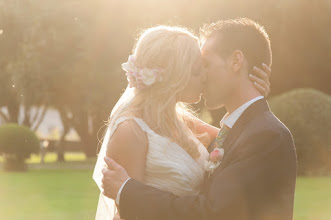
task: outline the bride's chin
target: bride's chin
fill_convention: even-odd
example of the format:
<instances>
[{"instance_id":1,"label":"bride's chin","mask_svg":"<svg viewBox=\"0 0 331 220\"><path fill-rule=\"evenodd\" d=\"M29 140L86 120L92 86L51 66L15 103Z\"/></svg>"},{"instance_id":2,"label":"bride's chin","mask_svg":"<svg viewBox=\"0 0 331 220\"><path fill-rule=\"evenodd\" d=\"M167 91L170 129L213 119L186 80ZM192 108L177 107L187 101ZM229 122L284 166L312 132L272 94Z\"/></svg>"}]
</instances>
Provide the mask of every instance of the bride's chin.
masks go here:
<instances>
[{"instance_id":1,"label":"bride's chin","mask_svg":"<svg viewBox=\"0 0 331 220\"><path fill-rule=\"evenodd\" d=\"M208 102L205 98L205 102L204 103L207 110L212 110L210 111L215 110L222 108L224 105L217 104L213 103L215 104Z\"/></svg>"},{"instance_id":2,"label":"bride's chin","mask_svg":"<svg viewBox=\"0 0 331 220\"><path fill-rule=\"evenodd\" d=\"M195 97L190 97L183 100L182 98L182 100L178 100L178 101L188 104L196 104L200 102L201 100L201 94Z\"/></svg>"},{"instance_id":3,"label":"bride's chin","mask_svg":"<svg viewBox=\"0 0 331 220\"><path fill-rule=\"evenodd\" d=\"M190 102L187 103L189 104L196 104L200 102L201 100L201 93L199 96Z\"/></svg>"},{"instance_id":4,"label":"bride's chin","mask_svg":"<svg viewBox=\"0 0 331 220\"><path fill-rule=\"evenodd\" d=\"M196 104L200 102L200 100L192 100L188 101L184 102L184 103L189 104Z\"/></svg>"}]
</instances>

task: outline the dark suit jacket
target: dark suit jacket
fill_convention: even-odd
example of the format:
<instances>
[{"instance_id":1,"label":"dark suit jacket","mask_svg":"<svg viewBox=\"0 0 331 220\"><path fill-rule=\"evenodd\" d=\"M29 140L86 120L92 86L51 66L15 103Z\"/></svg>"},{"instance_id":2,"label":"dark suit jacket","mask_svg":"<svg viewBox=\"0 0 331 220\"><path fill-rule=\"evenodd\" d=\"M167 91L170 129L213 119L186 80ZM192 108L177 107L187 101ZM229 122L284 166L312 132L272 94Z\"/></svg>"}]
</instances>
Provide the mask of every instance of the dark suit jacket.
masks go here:
<instances>
[{"instance_id":1,"label":"dark suit jacket","mask_svg":"<svg viewBox=\"0 0 331 220\"><path fill-rule=\"evenodd\" d=\"M230 131L224 143L225 154L222 163L204 183L200 195L193 196L178 197L174 195L143 184L133 179L127 182L121 193L120 204L120 213L122 219L145 219L156 220L167 219L171 220L180 219L198 220L203 219L246 220L292 220L297 167L296 154L291 134L287 128L272 114L266 101L262 99L254 103L246 109Z\"/></svg>"}]
</instances>

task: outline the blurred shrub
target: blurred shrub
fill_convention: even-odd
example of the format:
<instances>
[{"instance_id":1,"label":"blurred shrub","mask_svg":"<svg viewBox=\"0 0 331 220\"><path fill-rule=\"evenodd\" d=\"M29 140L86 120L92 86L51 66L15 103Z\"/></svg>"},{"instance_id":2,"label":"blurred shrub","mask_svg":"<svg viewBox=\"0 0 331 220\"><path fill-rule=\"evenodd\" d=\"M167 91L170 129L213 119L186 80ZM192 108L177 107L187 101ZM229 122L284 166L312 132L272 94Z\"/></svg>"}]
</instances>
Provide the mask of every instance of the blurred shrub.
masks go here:
<instances>
[{"instance_id":1,"label":"blurred shrub","mask_svg":"<svg viewBox=\"0 0 331 220\"><path fill-rule=\"evenodd\" d=\"M331 154L331 97L328 95L312 89L298 89L280 95L275 97L271 98L269 102L271 109L274 113L290 130L293 136L296 146L298 161L298 175L312 175L331 174L331 164L330 160Z\"/></svg>"},{"instance_id":2,"label":"blurred shrub","mask_svg":"<svg viewBox=\"0 0 331 220\"><path fill-rule=\"evenodd\" d=\"M15 124L6 124L0 127L0 153L4 154L5 161L4 165L4 169L8 171L24 171L27 167L25 163L25 159L29 158L32 153L38 153L40 148L39 140L33 131L26 127Z\"/></svg>"}]
</instances>

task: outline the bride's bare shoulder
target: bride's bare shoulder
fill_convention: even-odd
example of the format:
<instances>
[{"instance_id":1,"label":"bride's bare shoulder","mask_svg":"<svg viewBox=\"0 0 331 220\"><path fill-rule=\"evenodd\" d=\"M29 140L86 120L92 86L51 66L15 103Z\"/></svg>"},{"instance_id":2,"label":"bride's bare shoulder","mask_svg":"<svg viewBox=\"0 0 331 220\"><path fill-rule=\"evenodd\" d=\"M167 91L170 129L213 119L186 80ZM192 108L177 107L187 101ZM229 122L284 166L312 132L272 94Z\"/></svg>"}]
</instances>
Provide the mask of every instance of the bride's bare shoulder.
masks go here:
<instances>
[{"instance_id":1,"label":"bride's bare shoulder","mask_svg":"<svg viewBox=\"0 0 331 220\"><path fill-rule=\"evenodd\" d=\"M109 141L108 147L115 148L115 149L119 148L124 149L132 149L144 147L148 142L146 133L139 126L134 119L127 119L118 125L111 138ZM131 146L134 145L136 146Z\"/></svg>"},{"instance_id":2,"label":"bride's bare shoulder","mask_svg":"<svg viewBox=\"0 0 331 220\"><path fill-rule=\"evenodd\" d=\"M107 155L116 161L126 169L131 177L136 178L134 179L142 180L144 172L144 169L148 147L148 139L146 134L139 126L134 119L127 119L118 125L117 128L111 137L108 143L107 150Z\"/></svg>"}]
</instances>

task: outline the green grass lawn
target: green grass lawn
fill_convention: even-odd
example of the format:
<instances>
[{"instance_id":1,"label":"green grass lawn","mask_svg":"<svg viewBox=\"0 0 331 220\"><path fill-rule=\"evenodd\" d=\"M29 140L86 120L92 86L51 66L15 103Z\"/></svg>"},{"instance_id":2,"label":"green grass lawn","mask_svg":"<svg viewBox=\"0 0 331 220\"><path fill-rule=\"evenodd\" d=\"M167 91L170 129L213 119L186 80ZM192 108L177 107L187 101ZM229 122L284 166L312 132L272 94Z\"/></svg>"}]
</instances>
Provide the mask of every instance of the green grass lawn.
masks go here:
<instances>
[{"instance_id":1,"label":"green grass lawn","mask_svg":"<svg viewBox=\"0 0 331 220\"><path fill-rule=\"evenodd\" d=\"M93 171L90 167L94 166L94 160L81 161L69 156L69 160L74 160L64 163L52 163L48 161L44 166L37 166L37 164L30 164L31 169L25 173L9 173L0 171L0 219L9 220L58 220L75 220L94 219L99 193L98 189L92 178ZM331 219L331 177L300 177L297 182L294 220L327 220Z\"/></svg>"},{"instance_id":2,"label":"green grass lawn","mask_svg":"<svg viewBox=\"0 0 331 220\"><path fill-rule=\"evenodd\" d=\"M52 220L59 219L63 220L94 219L98 198L98 189L92 179L92 170L32 170L26 173L0 173L0 219L9 220Z\"/></svg>"},{"instance_id":3,"label":"green grass lawn","mask_svg":"<svg viewBox=\"0 0 331 220\"><path fill-rule=\"evenodd\" d=\"M331 220L331 177L300 177L297 179L297 183L295 199L295 207L294 220Z\"/></svg>"},{"instance_id":4,"label":"green grass lawn","mask_svg":"<svg viewBox=\"0 0 331 220\"><path fill-rule=\"evenodd\" d=\"M14 173L3 172L0 165L0 219L9 220L45 220L43 219L52 220L59 219L61 220L94 219L98 200L99 192L97 187L92 178L93 170L95 163L95 158L86 159L84 153L65 153L66 162L56 162L56 153L48 153L45 158L45 164L40 164L40 159L38 155L34 155L26 161L29 165L29 171ZM0 164L4 160L0 156Z\"/></svg>"}]
</instances>

